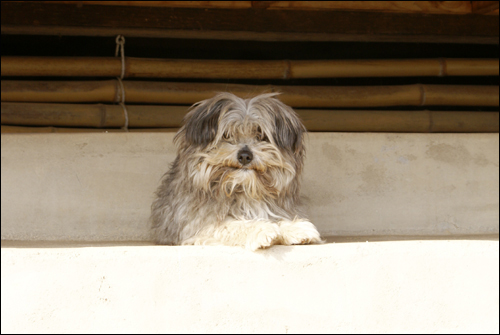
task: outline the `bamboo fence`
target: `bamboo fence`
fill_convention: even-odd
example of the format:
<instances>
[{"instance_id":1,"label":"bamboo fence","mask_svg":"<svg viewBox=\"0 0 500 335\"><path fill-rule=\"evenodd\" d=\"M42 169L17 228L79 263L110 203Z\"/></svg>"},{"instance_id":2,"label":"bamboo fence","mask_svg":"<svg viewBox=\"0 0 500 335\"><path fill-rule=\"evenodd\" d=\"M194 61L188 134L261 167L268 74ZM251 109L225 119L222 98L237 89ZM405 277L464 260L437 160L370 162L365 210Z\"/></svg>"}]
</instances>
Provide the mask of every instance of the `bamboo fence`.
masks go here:
<instances>
[{"instance_id":1,"label":"bamboo fence","mask_svg":"<svg viewBox=\"0 0 500 335\"><path fill-rule=\"evenodd\" d=\"M175 131L180 126L187 109L187 105L212 97L216 92L231 92L245 99L266 92L280 92L279 100L295 108L309 131L451 132L499 132L499 112L446 111L334 110L327 109L405 106L476 106L499 107L499 87L472 85L429 85L423 84L388 86L310 86L260 85L135 81L123 81L123 90L116 79L96 81L61 81L1 80L1 114L2 132L78 132L82 131L117 132L126 123L122 106L111 104L124 100L127 105L129 131ZM323 60L293 61L200 60L146 59L127 57L125 61L125 78L291 79L304 78L434 76L499 76L499 59L419 59L397 60ZM115 77L121 75L122 59L110 57L8 57L2 57L1 76L100 77Z\"/></svg>"},{"instance_id":2,"label":"bamboo fence","mask_svg":"<svg viewBox=\"0 0 500 335\"><path fill-rule=\"evenodd\" d=\"M499 76L499 59L416 59L382 60L280 60L264 61L242 60L193 60L171 59L150 59L125 57L125 78L197 78L220 79L286 79L352 77L385 77L438 76ZM116 57L36 57L2 56L1 76L98 77L115 77L120 76L122 66L121 59Z\"/></svg>"},{"instance_id":3,"label":"bamboo fence","mask_svg":"<svg viewBox=\"0 0 500 335\"><path fill-rule=\"evenodd\" d=\"M461 85L429 85L421 84L390 86L268 86L212 83L147 82L137 81L125 81L124 86L126 103L169 104L179 104L190 105L196 102L212 97L216 92L231 92L241 97L246 98L265 92L282 92L278 99L293 107L327 108L352 107L360 108L367 107L400 106L499 106L499 86ZM46 102L85 103L92 102L115 103L121 101L121 90L117 80L91 81L20 81L2 80L1 85L1 102Z\"/></svg>"},{"instance_id":4,"label":"bamboo fence","mask_svg":"<svg viewBox=\"0 0 500 335\"><path fill-rule=\"evenodd\" d=\"M384 132L499 132L499 112L439 111L385 111L363 110L313 110L295 109L309 131ZM123 126L125 121L122 106L114 105L92 104L88 105L74 104L36 103L1 103L1 123L5 125L28 126L42 126L47 127L36 131L49 132L68 132L72 129L53 128L49 126L64 127L83 127L106 128L103 130L94 129L90 131L120 131L110 128ZM180 127L182 119L188 110L187 106L146 106L128 105L129 128L139 128L144 131L148 128L163 128L161 129L149 129L149 131L173 131ZM15 127L1 129L5 132L26 132L31 128Z\"/></svg>"}]
</instances>

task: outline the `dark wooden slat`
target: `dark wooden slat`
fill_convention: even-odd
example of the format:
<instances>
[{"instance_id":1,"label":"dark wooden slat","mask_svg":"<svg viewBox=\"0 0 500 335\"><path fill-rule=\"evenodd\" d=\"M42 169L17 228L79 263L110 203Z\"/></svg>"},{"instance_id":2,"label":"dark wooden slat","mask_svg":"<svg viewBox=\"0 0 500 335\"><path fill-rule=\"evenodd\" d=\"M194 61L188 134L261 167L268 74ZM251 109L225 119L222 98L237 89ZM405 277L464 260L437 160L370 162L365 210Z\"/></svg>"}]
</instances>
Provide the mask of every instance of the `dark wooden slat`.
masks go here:
<instances>
[{"instance_id":1,"label":"dark wooden slat","mask_svg":"<svg viewBox=\"0 0 500 335\"><path fill-rule=\"evenodd\" d=\"M211 98L218 92L230 92L242 98L250 98L261 93L280 92L279 100L293 107L323 108L328 107L347 107L351 108L393 106L499 106L499 86L475 85L429 85L423 84L380 86L321 86L255 85L211 83L153 82L149 81L123 81L127 103L183 104L190 105L202 100ZM1 80L1 102L103 102L111 103L119 101L120 89L116 80L93 81L28 81Z\"/></svg>"},{"instance_id":2,"label":"dark wooden slat","mask_svg":"<svg viewBox=\"0 0 500 335\"><path fill-rule=\"evenodd\" d=\"M499 76L499 59L459 59L455 58L425 59L349 60L273 60L269 61L239 60L169 59L157 59L125 57L126 68L123 78L174 78L271 79L314 78L369 77L441 76ZM90 77L116 77L121 75L122 60L118 57L71 57L1 56L1 76Z\"/></svg>"},{"instance_id":3,"label":"dark wooden slat","mask_svg":"<svg viewBox=\"0 0 500 335\"><path fill-rule=\"evenodd\" d=\"M256 8L242 9L159 8L85 5L80 7L66 4L48 4L32 2L1 2L2 33L91 35L110 36L120 33L130 36L265 40L328 41L389 41L412 42L479 43L499 44L499 16L465 15L429 15L369 12L323 11L291 11L269 10Z\"/></svg>"},{"instance_id":4,"label":"dark wooden slat","mask_svg":"<svg viewBox=\"0 0 500 335\"><path fill-rule=\"evenodd\" d=\"M472 11L473 13L482 14L491 13L499 9L499 1L471 1L472 5Z\"/></svg>"},{"instance_id":5,"label":"dark wooden slat","mask_svg":"<svg viewBox=\"0 0 500 335\"><path fill-rule=\"evenodd\" d=\"M405 111L363 110L343 110L295 109L309 131L369 132L415 132L419 133L434 132L499 132L499 112L439 111ZM92 127L105 128L124 126L125 121L123 110L120 105L98 104L65 104L43 103L1 103L1 125L26 126ZM188 106L128 105L129 128L176 128L181 126L181 121L189 109Z\"/></svg>"}]
</instances>

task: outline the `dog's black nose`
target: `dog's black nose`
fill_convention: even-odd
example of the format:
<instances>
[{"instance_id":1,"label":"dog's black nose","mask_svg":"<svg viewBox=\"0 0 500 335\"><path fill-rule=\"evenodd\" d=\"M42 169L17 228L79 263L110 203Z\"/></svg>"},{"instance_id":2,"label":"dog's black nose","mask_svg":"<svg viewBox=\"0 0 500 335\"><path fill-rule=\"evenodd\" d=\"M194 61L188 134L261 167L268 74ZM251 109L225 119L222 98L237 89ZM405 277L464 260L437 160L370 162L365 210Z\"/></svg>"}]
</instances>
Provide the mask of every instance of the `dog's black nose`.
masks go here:
<instances>
[{"instance_id":1,"label":"dog's black nose","mask_svg":"<svg viewBox=\"0 0 500 335\"><path fill-rule=\"evenodd\" d=\"M240 150L239 151L237 155L238 159L238 160L242 165L246 165L250 163L252 161L253 157L253 155L248 146L245 146L245 147Z\"/></svg>"}]
</instances>

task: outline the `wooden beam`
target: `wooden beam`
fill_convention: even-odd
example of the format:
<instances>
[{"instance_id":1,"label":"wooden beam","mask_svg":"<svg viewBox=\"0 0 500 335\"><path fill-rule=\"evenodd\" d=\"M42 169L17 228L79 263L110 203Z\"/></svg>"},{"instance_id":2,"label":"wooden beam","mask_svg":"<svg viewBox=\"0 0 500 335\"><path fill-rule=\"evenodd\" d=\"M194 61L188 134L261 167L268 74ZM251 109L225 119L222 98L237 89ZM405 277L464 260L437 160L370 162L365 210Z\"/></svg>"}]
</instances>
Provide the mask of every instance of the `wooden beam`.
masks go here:
<instances>
[{"instance_id":1,"label":"wooden beam","mask_svg":"<svg viewBox=\"0 0 500 335\"><path fill-rule=\"evenodd\" d=\"M38 1L44 3L59 3L72 4L79 7L90 5L124 6L141 7L174 7L197 8L248 8L252 7L257 8L266 8L274 10L333 10L395 12L410 13L435 14L467 14L471 13L471 3L483 2L487 3L495 1Z\"/></svg>"},{"instance_id":2,"label":"wooden beam","mask_svg":"<svg viewBox=\"0 0 500 335\"><path fill-rule=\"evenodd\" d=\"M65 104L43 103L1 103L1 124L6 125L32 126L88 127L97 128L114 128L123 127L125 123L124 109L119 105L101 104ZM160 128L173 128L180 127L182 120L190 107L184 106L152 106L128 105L127 109L129 121L129 127L142 128L156 127Z\"/></svg>"},{"instance_id":3,"label":"wooden beam","mask_svg":"<svg viewBox=\"0 0 500 335\"><path fill-rule=\"evenodd\" d=\"M1 125L1 133L4 134L36 133L112 133L135 132L177 132L179 128L137 128L125 130L120 128L78 128L56 127L48 126L50 127L35 127L13 126L7 126Z\"/></svg>"},{"instance_id":4,"label":"wooden beam","mask_svg":"<svg viewBox=\"0 0 500 335\"><path fill-rule=\"evenodd\" d=\"M499 1L471 1L472 5L472 12L476 14L494 14L498 15L499 3Z\"/></svg>"},{"instance_id":5,"label":"wooden beam","mask_svg":"<svg viewBox=\"0 0 500 335\"><path fill-rule=\"evenodd\" d=\"M88 5L124 6L131 7L173 7L196 8L230 8L234 9L241 8L248 8L252 7L251 1L39 1L45 3L61 3L70 4L81 7Z\"/></svg>"},{"instance_id":6,"label":"wooden beam","mask_svg":"<svg viewBox=\"0 0 500 335\"><path fill-rule=\"evenodd\" d=\"M499 132L499 112L437 111L335 110L295 109L308 131L370 132ZM125 121L123 109L119 105L83 104L6 103L1 103L1 125L30 126L89 127L96 128L115 128L122 127ZM129 128L177 128L181 126L181 122L189 108L178 106L152 106L128 105Z\"/></svg>"},{"instance_id":7,"label":"wooden beam","mask_svg":"<svg viewBox=\"0 0 500 335\"><path fill-rule=\"evenodd\" d=\"M465 85L428 85L424 84L381 86L274 86L210 83L152 82L140 81L123 81L127 103L170 104L190 105L199 101L213 97L218 92L231 92L242 98L249 98L264 92L280 92L279 99L292 107L351 107L355 108L370 107L397 106L499 106L499 86ZM1 102L106 102L111 103L121 101L120 94L120 87L116 80L94 81L23 81L1 80Z\"/></svg>"},{"instance_id":8,"label":"wooden beam","mask_svg":"<svg viewBox=\"0 0 500 335\"><path fill-rule=\"evenodd\" d=\"M471 1L252 1L252 5L255 6L254 3L268 3L265 7L270 9L293 10L333 10L356 11L400 12L405 13L438 14L469 14L471 11Z\"/></svg>"},{"instance_id":9,"label":"wooden beam","mask_svg":"<svg viewBox=\"0 0 500 335\"><path fill-rule=\"evenodd\" d=\"M207 60L185 59L151 59L126 57L124 78L173 78L270 79L325 78L356 77L390 77L433 76L499 76L499 59L409 59L375 60L282 60L263 61L243 60ZM98 77L119 77L121 73L121 59L117 57L36 57L2 56L1 61L1 76Z\"/></svg>"},{"instance_id":10,"label":"wooden beam","mask_svg":"<svg viewBox=\"0 0 500 335\"><path fill-rule=\"evenodd\" d=\"M32 34L110 36L121 34L126 36L213 39L232 39L274 41L364 41L458 43L480 43L499 44L499 16L465 15L429 15L369 12L325 11L286 11L251 8L247 9L218 9L104 6L89 5L80 7L67 4L47 4L35 2L1 2L1 34Z\"/></svg>"}]
</instances>

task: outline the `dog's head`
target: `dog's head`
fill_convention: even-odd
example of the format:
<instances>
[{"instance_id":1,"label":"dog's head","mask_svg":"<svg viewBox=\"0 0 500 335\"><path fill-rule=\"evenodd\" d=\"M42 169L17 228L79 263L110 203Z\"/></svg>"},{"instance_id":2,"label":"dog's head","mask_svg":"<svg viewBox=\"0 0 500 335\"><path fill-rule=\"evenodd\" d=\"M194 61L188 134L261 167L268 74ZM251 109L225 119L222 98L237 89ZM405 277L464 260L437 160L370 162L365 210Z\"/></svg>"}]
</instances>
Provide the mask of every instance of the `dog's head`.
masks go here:
<instances>
[{"instance_id":1,"label":"dog's head","mask_svg":"<svg viewBox=\"0 0 500 335\"><path fill-rule=\"evenodd\" d=\"M242 193L255 199L260 199L267 196L275 197L286 191L297 191L289 188L298 188L297 180L302 170L305 152L304 145L304 135L306 130L297 115L292 109L274 97L277 93L262 94L251 99L242 99L230 93L221 93L212 98L196 103L185 117L183 126L175 137L181 159L194 159L194 165L190 173L194 184L208 191L215 192L229 196L236 193Z\"/></svg>"}]
</instances>

